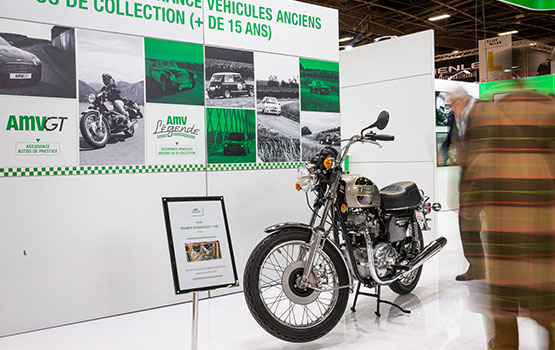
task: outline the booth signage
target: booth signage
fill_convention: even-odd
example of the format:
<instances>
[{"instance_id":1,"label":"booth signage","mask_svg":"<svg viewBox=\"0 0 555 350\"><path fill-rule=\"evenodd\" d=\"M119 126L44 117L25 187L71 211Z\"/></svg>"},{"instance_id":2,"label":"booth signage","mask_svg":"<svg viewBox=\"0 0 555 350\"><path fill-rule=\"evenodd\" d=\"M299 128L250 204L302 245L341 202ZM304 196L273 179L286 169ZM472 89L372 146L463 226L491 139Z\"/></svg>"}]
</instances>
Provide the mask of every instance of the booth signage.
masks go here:
<instances>
[{"instance_id":1,"label":"booth signage","mask_svg":"<svg viewBox=\"0 0 555 350\"><path fill-rule=\"evenodd\" d=\"M2 61L0 80L0 146L9 151L0 153L0 176L32 176L272 169L293 168L323 147L336 145L340 135L338 49L338 11L294 1L248 0L22 0L5 2L0 5L0 54Z\"/></svg>"},{"instance_id":2,"label":"booth signage","mask_svg":"<svg viewBox=\"0 0 555 350\"><path fill-rule=\"evenodd\" d=\"M498 0L500 1L512 4L518 6L523 7L530 10L555 10L555 0Z\"/></svg>"}]
</instances>

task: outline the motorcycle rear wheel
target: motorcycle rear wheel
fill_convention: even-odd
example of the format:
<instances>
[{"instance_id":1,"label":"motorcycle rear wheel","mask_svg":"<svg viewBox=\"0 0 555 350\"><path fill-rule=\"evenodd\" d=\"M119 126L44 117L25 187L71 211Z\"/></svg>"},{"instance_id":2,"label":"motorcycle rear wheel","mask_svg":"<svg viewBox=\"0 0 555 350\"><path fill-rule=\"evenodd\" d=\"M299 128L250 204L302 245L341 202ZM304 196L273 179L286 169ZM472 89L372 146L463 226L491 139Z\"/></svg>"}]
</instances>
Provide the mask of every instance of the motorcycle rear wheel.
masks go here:
<instances>
[{"instance_id":1,"label":"motorcycle rear wheel","mask_svg":"<svg viewBox=\"0 0 555 350\"><path fill-rule=\"evenodd\" d=\"M312 283L318 281L321 290L317 291L311 288L301 289L297 284L304 269L304 264L309 248L310 232L296 229L290 229L270 235L257 245L248 260L244 275L244 292L246 301L251 313L260 326L277 338L291 342L308 342L323 337L335 327L342 317L346 308L349 292L349 288L333 289L349 285L349 275L339 252L328 241L314 263L313 272L309 278Z\"/></svg>"},{"instance_id":2,"label":"motorcycle rear wheel","mask_svg":"<svg viewBox=\"0 0 555 350\"><path fill-rule=\"evenodd\" d=\"M104 117L100 116L100 126L95 120L99 116L94 113L87 113L81 118L80 123L80 130L83 137L87 143L91 146L95 148L101 148L105 147L109 140L111 135L109 127L107 122Z\"/></svg>"},{"instance_id":3,"label":"motorcycle rear wheel","mask_svg":"<svg viewBox=\"0 0 555 350\"><path fill-rule=\"evenodd\" d=\"M405 274L405 276L389 285L389 288L394 292L400 295L408 294L414 290L418 283L422 272L423 266L420 266L419 268L409 273ZM423 236L419 225L415 225L418 227L415 237L415 241L411 242L411 244L417 244L416 252L420 253L424 247ZM410 229L412 232L412 223Z\"/></svg>"}]
</instances>

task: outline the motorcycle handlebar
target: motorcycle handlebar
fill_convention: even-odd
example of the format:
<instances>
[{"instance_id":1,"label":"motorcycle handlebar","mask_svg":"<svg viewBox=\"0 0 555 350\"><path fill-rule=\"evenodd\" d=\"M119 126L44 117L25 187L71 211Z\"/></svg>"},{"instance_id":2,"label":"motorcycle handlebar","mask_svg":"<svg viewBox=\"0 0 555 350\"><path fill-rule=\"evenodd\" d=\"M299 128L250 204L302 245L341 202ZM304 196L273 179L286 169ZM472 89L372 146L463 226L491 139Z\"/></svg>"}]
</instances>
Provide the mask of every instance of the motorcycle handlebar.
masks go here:
<instances>
[{"instance_id":1,"label":"motorcycle handlebar","mask_svg":"<svg viewBox=\"0 0 555 350\"><path fill-rule=\"evenodd\" d=\"M396 138L392 135L378 134L374 134L373 133L365 135L365 139L372 141L394 141L395 139Z\"/></svg>"},{"instance_id":2,"label":"motorcycle handlebar","mask_svg":"<svg viewBox=\"0 0 555 350\"><path fill-rule=\"evenodd\" d=\"M392 135L387 135L383 134L381 135L375 135L375 140L380 141L394 141L395 139L396 138Z\"/></svg>"}]
</instances>

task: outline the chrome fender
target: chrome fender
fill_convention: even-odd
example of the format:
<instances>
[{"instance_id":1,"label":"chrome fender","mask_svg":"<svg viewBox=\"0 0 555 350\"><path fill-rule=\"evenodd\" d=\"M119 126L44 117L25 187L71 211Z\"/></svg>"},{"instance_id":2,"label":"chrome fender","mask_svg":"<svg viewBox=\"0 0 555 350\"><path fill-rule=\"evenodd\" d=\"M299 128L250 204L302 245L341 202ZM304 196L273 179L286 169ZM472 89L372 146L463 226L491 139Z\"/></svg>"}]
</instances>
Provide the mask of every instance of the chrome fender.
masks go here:
<instances>
[{"instance_id":1,"label":"chrome fender","mask_svg":"<svg viewBox=\"0 0 555 350\"><path fill-rule=\"evenodd\" d=\"M267 227L264 231L265 233L272 234L276 233L278 234L282 231L289 229L297 229L306 231L312 234L314 228L309 225L303 223L289 222L283 222ZM337 252L341 258L344 265L348 273L349 277L349 288L352 293L354 287L353 283L352 270L353 266L348 263L343 253L336 243L330 240L326 240L328 244L334 248Z\"/></svg>"}]
</instances>

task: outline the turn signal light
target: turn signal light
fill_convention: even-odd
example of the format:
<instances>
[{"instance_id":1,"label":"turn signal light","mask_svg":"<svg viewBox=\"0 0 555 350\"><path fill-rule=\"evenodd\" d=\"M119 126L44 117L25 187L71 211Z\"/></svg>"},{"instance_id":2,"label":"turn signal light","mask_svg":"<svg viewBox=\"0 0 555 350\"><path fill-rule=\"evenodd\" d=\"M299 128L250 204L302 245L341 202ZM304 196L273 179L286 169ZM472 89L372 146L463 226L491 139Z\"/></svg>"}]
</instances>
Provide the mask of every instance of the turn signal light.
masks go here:
<instances>
[{"instance_id":1,"label":"turn signal light","mask_svg":"<svg viewBox=\"0 0 555 350\"><path fill-rule=\"evenodd\" d=\"M333 163L333 158L329 157L324 160L323 164L326 169L330 169L332 167Z\"/></svg>"},{"instance_id":2,"label":"turn signal light","mask_svg":"<svg viewBox=\"0 0 555 350\"><path fill-rule=\"evenodd\" d=\"M301 189L300 183L298 182L296 182L295 187L297 191L300 191Z\"/></svg>"},{"instance_id":3,"label":"turn signal light","mask_svg":"<svg viewBox=\"0 0 555 350\"><path fill-rule=\"evenodd\" d=\"M342 204L341 209L341 211L343 214L347 212L348 208L346 204Z\"/></svg>"}]
</instances>

